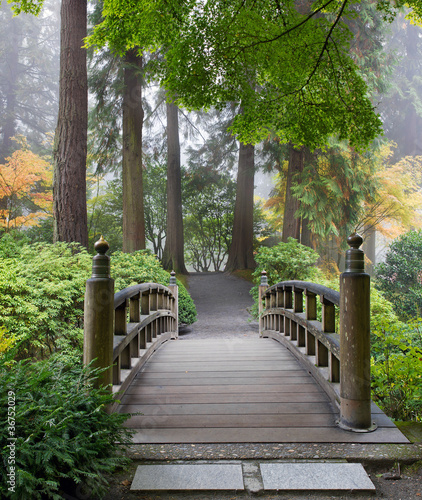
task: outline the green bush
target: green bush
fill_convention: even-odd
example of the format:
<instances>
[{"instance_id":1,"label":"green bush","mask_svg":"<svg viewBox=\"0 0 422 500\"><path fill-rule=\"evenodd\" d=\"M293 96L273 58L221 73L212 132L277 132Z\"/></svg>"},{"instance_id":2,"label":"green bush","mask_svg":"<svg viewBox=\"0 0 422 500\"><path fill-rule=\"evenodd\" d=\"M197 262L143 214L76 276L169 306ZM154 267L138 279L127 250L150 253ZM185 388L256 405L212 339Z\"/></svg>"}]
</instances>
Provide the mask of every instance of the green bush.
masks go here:
<instances>
[{"instance_id":1,"label":"green bush","mask_svg":"<svg viewBox=\"0 0 422 500\"><path fill-rule=\"evenodd\" d=\"M0 326L5 327L7 334L20 344L18 358L46 358L54 352L82 351L83 337L83 306L86 282L92 271L92 256L86 250L75 244L58 243L54 244L39 243L31 244L19 244L9 237L3 237L0 241ZM157 282L167 286L169 282L169 274L163 270L158 260L147 251L139 251L132 254L117 252L111 256L111 275L115 280L115 290L118 291L134 284L146 282ZM179 282L179 316L181 322L189 324L196 320L196 310L193 302L183 285Z\"/></svg>"},{"instance_id":2,"label":"green bush","mask_svg":"<svg viewBox=\"0 0 422 500\"><path fill-rule=\"evenodd\" d=\"M148 250L141 250L130 254L121 252L116 252L112 254L111 261L111 273L115 280L115 290L118 291L130 286L140 283L149 282L159 283L168 286L169 284L170 274L162 268L160 263L154 255ZM185 324L189 325L196 321L196 309L193 301L183 284L177 279L179 298L179 323Z\"/></svg>"},{"instance_id":3,"label":"green bush","mask_svg":"<svg viewBox=\"0 0 422 500\"><path fill-rule=\"evenodd\" d=\"M375 320L372 328L371 363L372 385L372 397L382 408L387 415L396 420L407 420L422 421L422 320L419 319L408 324L398 322L390 323L380 318L379 323Z\"/></svg>"},{"instance_id":4,"label":"green bush","mask_svg":"<svg viewBox=\"0 0 422 500\"><path fill-rule=\"evenodd\" d=\"M312 249L301 244L292 238L288 238L288 242L282 242L272 247L260 247L255 257L257 266L253 273L255 285L250 291L256 302L251 310L254 317L258 316L258 290L262 271L266 270L269 287L279 282L291 280L313 281L318 282L318 278L322 274L315 265L320 255Z\"/></svg>"},{"instance_id":5,"label":"green bush","mask_svg":"<svg viewBox=\"0 0 422 500\"><path fill-rule=\"evenodd\" d=\"M422 315L422 230L410 231L397 238L392 242L386 255L385 262L376 266L375 271L377 288L383 292L385 296L394 306L396 312L401 319L405 319Z\"/></svg>"},{"instance_id":6,"label":"green bush","mask_svg":"<svg viewBox=\"0 0 422 500\"><path fill-rule=\"evenodd\" d=\"M43 358L58 350L63 351L75 349L81 351L83 338L83 304L86 280L91 275L92 257L79 246L62 243L50 244L15 245L9 240L6 246L2 237L0 248L0 323L20 344L19 357Z\"/></svg>"},{"instance_id":7,"label":"green bush","mask_svg":"<svg viewBox=\"0 0 422 500\"><path fill-rule=\"evenodd\" d=\"M62 499L64 494L81 494L85 498L94 498L104 493L107 483L103 476L129 461L121 453L120 444L129 444L131 432L121 426L128 415L114 413L108 414L104 408L113 401L110 394L101 389L94 389L91 382L98 377L99 370L88 370L75 360L71 363L57 356L52 356L49 360L32 363L27 360L12 364L12 368L7 367L3 360L0 364L1 396L0 417L3 424L0 428L0 440L2 465L0 487L0 497L22 500L47 498Z\"/></svg>"}]
</instances>

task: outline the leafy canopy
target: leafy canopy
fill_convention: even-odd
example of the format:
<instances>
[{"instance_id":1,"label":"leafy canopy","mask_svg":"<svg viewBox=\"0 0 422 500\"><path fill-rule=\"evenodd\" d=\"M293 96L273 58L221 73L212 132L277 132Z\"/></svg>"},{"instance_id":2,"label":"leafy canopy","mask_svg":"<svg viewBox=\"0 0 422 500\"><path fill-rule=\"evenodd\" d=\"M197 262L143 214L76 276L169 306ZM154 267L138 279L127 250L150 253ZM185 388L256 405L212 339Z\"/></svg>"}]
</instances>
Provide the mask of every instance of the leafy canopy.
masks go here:
<instances>
[{"instance_id":1,"label":"leafy canopy","mask_svg":"<svg viewBox=\"0 0 422 500\"><path fill-rule=\"evenodd\" d=\"M162 81L179 103L193 109L208 108L213 105L224 106L227 101L241 103L243 111L235 120L232 129L244 143L255 143L267 136L270 130L275 131L283 140L315 147L324 144L330 135L336 134L356 145L365 145L381 132L381 123L367 95L367 86L349 52L352 33L345 21L357 15L358 2L330 0L297 3L293 0L257 0L253 2L206 0L189 1L135 0L126 3L119 0L104 0L103 23L96 27L88 43L103 46L108 43L113 49L121 53L136 46L152 52L162 51L164 56L157 65ZM391 20L396 12L396 7L380 0L376 6ZM408 3L418 12L420 0Z\"/></svg>"}]
</instances>

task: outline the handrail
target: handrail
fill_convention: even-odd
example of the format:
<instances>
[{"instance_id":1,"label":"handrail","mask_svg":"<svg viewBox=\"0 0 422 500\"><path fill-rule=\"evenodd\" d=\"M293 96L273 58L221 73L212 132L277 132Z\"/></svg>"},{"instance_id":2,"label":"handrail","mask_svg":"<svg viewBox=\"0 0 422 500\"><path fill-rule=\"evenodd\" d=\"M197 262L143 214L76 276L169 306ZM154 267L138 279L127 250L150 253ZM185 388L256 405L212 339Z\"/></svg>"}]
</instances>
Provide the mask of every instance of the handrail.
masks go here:
<instances>
[{"instance_id":1,"label":"handrail","mask_svg":"<svg viewBox=\"0 0 422 500\"><path fill-rule=\"evenodd\" d=\"M121 396L141 368L162 343L178 337L177 312L177 292L173 286L169 287L155 283L144 283L129 287L116 293L114 297L114 313L113 364L113 393Z\"/></svg>"},{"instance_id":2,"label":"handrail","mask_svg":"<svg viewBox=\"0 0 422 500\"><path fill-rule=\"evenodd\" d=\"M296 287L304 291L308 291L317 295L323 296L328 300L337 306L341 305L340 304L340 293L337 291L322 285L311 282L294 280L291 280L278 283L268 288L268 290L278 287L279 285L292 286Z\"/></svg>"},{"instance_id":3,"label":"handrail","mask_svg":"<svg viewBox=\"0 0 422 500\"><path fill-rule=\"evenodd\" d=\"M106 254L109 248L108 243L102 238L93 246L98 253L93 258L92 276L86 283L84 314L84 364L102 368L103 371L95 383L107 387L115 396L123 394L140 369L164 341L178 338L178 290L174 271L171 274L169 287L155 283L146 283L135 285L114 293L114 281L110 275L110 259Z\"/></svg>"},{"instance_id":4,"label":"handrail","mask_svg":"<svg viewBox=\"0 0 422 500\"><path fill-rule=\"evenodd\" d=\"M273 338L287 347L296 357L305 362L308 369L335 403L340 404L340 339L335 326L336 308L340 303L340 293L322 285L304 281L292 280L278 283L265 289L262 296L265 302L264 309L261 316L261 336ZM322 321L317 321L317 310L316 299L319 295L322 306ZM303 295L305 295L305 309L303 305Z\"/></svg>"},{"instance_id":5,"label":"handrail","mask_svg":"<svg viewBox=\"0 0 422 500\"><path fill-rule=\"evenodd\" d=\"M305 362L309 371L320 383L332 400L340 409L340 418L338 424L342 429L355 432L370 432L376 429L376 424L371 421L370 331L370 278L364 268L364 252L359 248L363 242L362 236L354 233L346 240L350 248L346 251L345 270L340 276L340 293L323 286L309 282L295 281L287 281L268 287L266 272L262 272L259 288L260 334L264 337L272 337L285 345L294 354ZM322 307L321 321L317 321L317 296L319 296ZM336 307L339 311L339 333L336 328ZM305 294L306 299L305 308L302 301Z\"/></svg>"}]
</instances>

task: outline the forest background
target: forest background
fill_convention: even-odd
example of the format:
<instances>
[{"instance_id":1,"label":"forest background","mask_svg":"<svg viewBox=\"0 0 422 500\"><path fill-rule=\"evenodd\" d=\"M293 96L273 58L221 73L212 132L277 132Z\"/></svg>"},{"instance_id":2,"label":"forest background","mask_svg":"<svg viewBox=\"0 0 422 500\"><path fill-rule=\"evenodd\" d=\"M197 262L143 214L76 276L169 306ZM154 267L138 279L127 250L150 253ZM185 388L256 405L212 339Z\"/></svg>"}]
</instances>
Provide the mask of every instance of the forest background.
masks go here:
<instances>
[{"instance_id":1,"label":"forest background","mask_svg":"<svg viewBox=\"0 0 422 500\"><path fill-rule=\"evenodd\" d=\"M119 1L92 2L45 0L44 5L37 1L2 3L0 9L0 222L0 349L5 377L11 384L44 384L43 368L50 374L57 396L57 380L49 366L79 365L82 345L82 300L94 242L103 234L110 244L115 269L119 269L118 289L143 280L168 283L168 270L175 269L184 283L187 270L237 272L256 281L262 269L267 269L270 284L287 279L314 280L336 289L348 235L357 230L364 236L368 270L372 275L372 352L373 396L394 419L420 421L422 410L422 258L421 207L422 167L422 35L419 3L345 2L220 2L138 1L136 11ZM195 308L181 281L183 323L195 321ZM32 496L43 485L43 472L34 469L23 484ZM263 173L273 180L270 194L254 197L256 178ZM392 241L379 265L376 253ZM39 393L48 414L48 394ZM63 461L75 459L69 450Z\"/></svg>"}]
</instances>

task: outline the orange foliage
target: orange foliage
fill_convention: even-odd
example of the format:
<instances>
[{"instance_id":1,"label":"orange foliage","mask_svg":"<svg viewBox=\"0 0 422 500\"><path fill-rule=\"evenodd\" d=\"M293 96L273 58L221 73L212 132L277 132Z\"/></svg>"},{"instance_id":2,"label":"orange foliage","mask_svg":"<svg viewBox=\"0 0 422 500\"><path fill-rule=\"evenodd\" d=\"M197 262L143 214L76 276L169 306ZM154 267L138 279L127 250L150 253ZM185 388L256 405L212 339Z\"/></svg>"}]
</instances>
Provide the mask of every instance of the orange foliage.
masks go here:
<instances>
[{"instance_id":1,"label":"orange foliage","mask_svg":"<svg viewBox=\"0 0 422 500\"><path fill-rule=\"evenodd\" d=\"M20 138L16 141L20 144L20 149L14 152L10 157L6 158L6 163L0 166L0 225L6 232L13 228L26 227L39 225L41 219L52 215L52 169L50 164L39 156L29 151L25 138Z\"/></svg>"}]
</instances>

